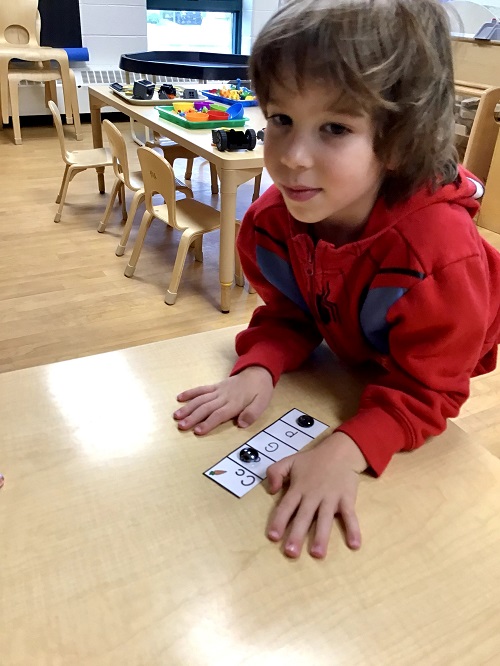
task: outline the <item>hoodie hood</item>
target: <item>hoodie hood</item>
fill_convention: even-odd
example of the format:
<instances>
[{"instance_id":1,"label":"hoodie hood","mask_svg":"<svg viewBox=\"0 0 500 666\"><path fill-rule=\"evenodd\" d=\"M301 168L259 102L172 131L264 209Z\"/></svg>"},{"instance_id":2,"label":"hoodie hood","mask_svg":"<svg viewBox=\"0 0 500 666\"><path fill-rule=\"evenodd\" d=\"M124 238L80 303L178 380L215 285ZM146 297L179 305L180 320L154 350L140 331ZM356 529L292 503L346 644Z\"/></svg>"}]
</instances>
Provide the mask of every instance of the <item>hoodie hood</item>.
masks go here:
<instances>
[{"instance_id":1,"label":"hoodie hood","mask_svg":"<svg viewBox=\"0 0 500 666\"><path fill-rule=\"evenodd\" d=\"M475 176L460 166L457 178L454 182L437 188L434 192L425 186L419 190L407 200L388 207L382 197L378 199L372 211L360 240L376 235L394 226L403 218L411 216L415 213L429 207L444 203L450 204L463 208L472 219L479 210L479 199L484 195L484 186Z\"/></svg>"}]
</instances>

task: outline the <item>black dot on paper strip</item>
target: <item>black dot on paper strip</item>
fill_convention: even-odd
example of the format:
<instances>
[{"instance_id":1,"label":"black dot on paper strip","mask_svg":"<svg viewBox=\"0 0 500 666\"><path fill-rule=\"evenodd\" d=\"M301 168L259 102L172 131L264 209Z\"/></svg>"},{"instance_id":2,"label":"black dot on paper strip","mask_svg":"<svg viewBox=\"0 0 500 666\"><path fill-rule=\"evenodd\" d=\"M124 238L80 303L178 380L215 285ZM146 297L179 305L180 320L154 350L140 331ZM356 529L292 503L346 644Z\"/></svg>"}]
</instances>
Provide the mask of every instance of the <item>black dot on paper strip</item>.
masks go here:
<instances>
[{"instance_id":1,"label":"black dot on paper strip","mask_svg":"<svg viewBox=\"0 0 500 666\"><path fill-rule=\"evenodd\" d=\"M314 419L310 416L306 414L301 414L296 420L297 424L302 427L306 428L310 427L314 425Z\"/></svg>"},{"instance_id":2,"label":"black dot on paper strip","mask_svg":"<svg viewBox=\"0 0 500 666\"><path fill-rule=\"evenodd\" d=\"M240 450L239 456L242 461L247 463L260 461L260 457L259 452L255 449L251 447L246 447Z\"/></svg>"}]
</instances>

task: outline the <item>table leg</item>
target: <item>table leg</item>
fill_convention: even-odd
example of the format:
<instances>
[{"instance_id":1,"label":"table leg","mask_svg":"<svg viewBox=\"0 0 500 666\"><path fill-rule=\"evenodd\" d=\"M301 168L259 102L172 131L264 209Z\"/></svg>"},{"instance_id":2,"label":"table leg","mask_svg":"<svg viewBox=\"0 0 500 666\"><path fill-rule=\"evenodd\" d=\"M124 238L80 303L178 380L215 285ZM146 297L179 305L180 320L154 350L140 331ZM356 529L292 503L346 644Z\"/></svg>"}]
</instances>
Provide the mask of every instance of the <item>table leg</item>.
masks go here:
<instances>
[{"instance_id":1,"label":"table leg","mask_svg":"<svg viewBox=\"0 0 500 666\"><path fill-rule=\"evenodd\" d=\"M12 57L10 56L0 55L0 106L2 113L1 120L3 124L8 124L9 120L9 107L8 84L8 73L9 63Z\"/></svg>"},{"instance_id":2,"label":"table leg","mask_svg":"<svg viewBox=\"0 0 500 666\"><path fill-rule=\"evenodd\" d=\"M262 168L243 169L235 170L219 168L218 170L220 181L220 244L219 267L219 277L221 289L221 311L227 314L230 310L231 289L234 277L236 201L236 192L239 185L257 176L262 172Z\"/></svg>"},{"instance_id":3,"label":"table leg","mask_svg":"<svg viewBox=\"0 0 500 666\"><path fill-rule=\"evenodd\" d=\"M89 91L89 100L91 116L91 123L93 142L94 148L103 148L103 141L101 119L101 109L103 105L100 101L93 97L91 91ZM105 193L104 170L103 166L96 169L98 177L98 189L101 194Z\"/></svg>"}]
</instances>

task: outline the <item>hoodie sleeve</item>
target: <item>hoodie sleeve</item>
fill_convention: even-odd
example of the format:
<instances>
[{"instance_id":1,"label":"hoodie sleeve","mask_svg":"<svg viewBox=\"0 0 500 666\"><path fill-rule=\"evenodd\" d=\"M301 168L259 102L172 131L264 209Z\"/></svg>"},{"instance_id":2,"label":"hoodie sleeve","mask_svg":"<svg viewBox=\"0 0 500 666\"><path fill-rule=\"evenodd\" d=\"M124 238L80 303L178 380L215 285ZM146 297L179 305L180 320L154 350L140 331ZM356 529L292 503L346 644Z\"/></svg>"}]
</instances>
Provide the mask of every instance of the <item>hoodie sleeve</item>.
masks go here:
<instances>
[{"instance_id":1,"label":"hoodie sleeve","mask_svg":"<svg viewBox=\"0 0 500 666\"><path fill-rule=\"evenodd\" d=\"M490 316L490 286L480 257L473 256L454 263L427 277L404 294L387 312L387 324L389 328L389 353L380 357L381 364L385 367L377 381L368 385L362 395L358 413L338 427L355 441L376 474L381 474L395 452L420 447L427 437L441 433L446 427L446 420L457 415L461 406L469 395L470 379L483 355L488 351L485 344Z\"/></svg>"},{"instance_id":2,"label":"hoodie sleeve","mask_svg":"<svg viewBox=\"0 0 500 666\"><path fill-rule=\"evenodd\" d=\"M270 372L275 385L282 373L296 369L306 360L323 339L309 310L302 297L291 268L285 241L278 237L274 228L272 233L267 231L264 215L260 215L256 232L256 205L250 207L243 220L237 241L237 245L243 270L246 276L264 302L263 306L256 308L247 329L238 334L236 341L236 350L239 357L231 373L235 374L250 366L262 366ZM279 224L272 226L279 229ZM257 235L261 242L257 243Z\"/></svg>"}]
</instances>

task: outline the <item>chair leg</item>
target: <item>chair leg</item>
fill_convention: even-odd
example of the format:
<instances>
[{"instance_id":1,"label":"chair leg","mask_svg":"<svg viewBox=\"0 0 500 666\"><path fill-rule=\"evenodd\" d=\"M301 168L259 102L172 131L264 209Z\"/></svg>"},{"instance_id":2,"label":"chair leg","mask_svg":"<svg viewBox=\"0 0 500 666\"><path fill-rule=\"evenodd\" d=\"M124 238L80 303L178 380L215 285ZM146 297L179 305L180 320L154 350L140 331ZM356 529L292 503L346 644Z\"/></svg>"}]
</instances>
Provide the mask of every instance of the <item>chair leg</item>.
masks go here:
<instances>
[{"instance_id":1,"label":"chair leg","mask_svg":"<svg viewBox=\"0 0 500 666\"><path fill-rule=\"evenodd\" d=\"M236 242L239 232L241 224L239 221L236 221L235 248L234 247L235 257L235 283L237 286L244 287L245 281L243 271L242 269L238 251L237 252Z\"/></svg>"},{"instance_id":2,"label":"chair leg","mask_svg":"<svg viewBox=\"0 0 500 666\"><path fill-rule=\"evenodd\" d=\"M59 192L57 197L55 201L56 204L59 204L61 200L63 190L70 166L66 164L64 173Z\"/></svg>"},{"instance_id":3,"label":"chair leg","mask_svg":"<svg viewBox=\"0 0 500 666\"><path fill-rule=\"evenodd\" d=\"M213 194L218 194L219 190L218 183L217 170L215 165L211 163L210 164L211 186L212 195Z\"/></svg>"},{"instance_id":4,"label":"chair leg","mask_svg":"<svg viewBox=\"0 0 500 666\"><path fill-rule=\"evenodd\" d=\"M262 172L257 176L255 177L254 184L254 190L252 198L252 202L259 198L260 194L260 190L262 177Z\"/></svg>"},{"instance_id":5,"label":"chair leg","mask_svg":"<svg viewBox=\"0 0 500 666\"><path fill-rule=\"evenodd\" d=\"M197 237L187 228L183 233L180 240L176 258L169 286L164 299L165 303L172 306L176 301L178 289L184 266L188 250L192 242Z\"/></svg>"},{"instance_id":6,"label":"chair leg","mask_svg":"<svg viewBox=\"0 0 500 666\"><path fill-rule=\"evenodd\" d=\"M187 198L192 199L194 195L192 190L189 186L185 185L180 187L176 187L176 191L179 192L183 193L186 197Z\"/></svg>"},{"instance_id":7,"label":"chair leg","mask_svg":"<svg viewBox=\"0 0 500 666\"><path fill-rule=\"evenodd\" d=\"M48 108L48 102L51 101L57 105L57 96L56 81L46 81L45 84L45 103Z\"/></svg>"},{"instance_id":8,"label":"chair leg","mask_svg":"<svg viewBox=\"0 0 500 666\"><path fill-rule=\"evenodd\" d=\"M194 160L193 158L188 158L187 161L186 166L185 177L184 175L185 180L191 180L193 168Z\"/></svg>"},{"instance_id":9,"label":"chair leg","mask_svg":"<svg viewBox=\"0 0 500 666\"><path fill-rule=\"evenodd\" d=\"M77 88L74 74L71 70L70 76L71 84L70 96L71 100L73 118L73 122L75 130L75 136L77 141L83 140L83 135L82 131L80 113L79 108Z\"/></svg>"},{"instance_id":10,"label":"chair leg","mask_svg":"<svg viewBox=\"0 0 500 666\"><path fill-rule=\"evenodd\" d=\"M9 90L11 109L11 114L13 127L14 141L15 144L18 145L22 144L22 139L21 135L19 111L18 84L18 82L14 80L9 80Z\"/></svg>"},{"instance_id":11,"label":"chair leg","mask_svg":"<svg viewBox=\"0 0 500 666\"><path fill-rule=\"evenodd\" d=\"M201 263L203 262L203 235L199 235L201 236L196 237L193 243L194 247L195 260Z\"/></svg>"},{"instance_id":12,"label":"chair leg","mask_svg":"<svg viewBox=\"0 0 500 666\"><path fill-rule=\"evenodd\" d=\"M139 205L145 199L144 190L139 190L135 192L130 208L120 242L117 247L115 252L116 256L121 256L124 254L134 219Z\"/></svg>"},{"instance_id":13,"label":"chair leg","mask_svg":"<svg viewBox=\"0 0 500 666\"><path fill-rule=\"evenodd\" d=\"M69 184L72 179L76 174L74 172L82 169L77 170L70 166L66 166L65 174L64 175L60 193L59 197L59 207L57 212L54 218L54 222L60 222L61 216L65 201Z\"/></svg>"},{"instance_id":14,"label":"chair leg","mask_svg":"<svg viewBox=\"0 0 500 666\"><path fill-rule=\"evenodd\" d=\"M137 135L135 131L135 123L139 121L136 121L132 118L130 118L130 130L132 139L136 144L140 146L144 146L145 145L142 141Z\"/></svg>"},{"instance_id":15,"label":"chair leg","mask_svg":"<svg viewBox=\"0 0 500 666\"><path fill-rule=\"evenodd\" d=\"M123 274L127 277L133 277L135 270L142 248L146 234L154 218L146 209L141 221L140 226L131 257Z\"/></svg>"},{"instance_id":16,"label":"chair leg","mask_svg":"<svg viewBox=\"0 0 500 666\"><path fill-rule=\"evenodd\" d=\"M119 188L122 186L122 181L117 178L114 183L102 221L99 223L97 231L100 233L104 232L110 217L112 211L113 205L117 196Z\"/></svg>"},{"instance_id":17,"label":"chair leg","mask_svg":"<svg viewBox=\"0 0 500 666\"><path fill-rule=\"evenodd\" d=\"M119 196L119 200L121 204L122 208L122 223L126 223L127 219L126 196L125 185L123 182L118 194Z\"/></svg>"},{"instance_id":18,"label":"chair leg","mask_svg":"<svg viewBox=\"0 0 500 666\"><path fill-rule=\"evenodd\" d=\"M235 283L237 286L244 287L245 285L245 277L242 268L238 252L235 243ZM248 285L248 292L251 294L256 293L256 291L250 282ZM241 224L239 221L236 221L236 238L239 232Z\"/></svg>"}]
</instances>

